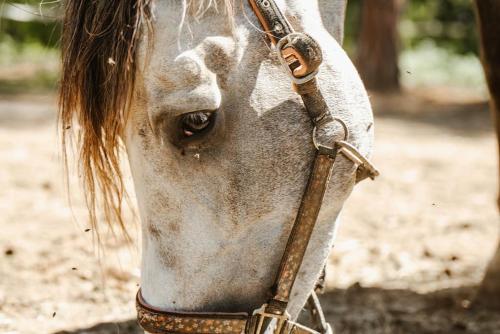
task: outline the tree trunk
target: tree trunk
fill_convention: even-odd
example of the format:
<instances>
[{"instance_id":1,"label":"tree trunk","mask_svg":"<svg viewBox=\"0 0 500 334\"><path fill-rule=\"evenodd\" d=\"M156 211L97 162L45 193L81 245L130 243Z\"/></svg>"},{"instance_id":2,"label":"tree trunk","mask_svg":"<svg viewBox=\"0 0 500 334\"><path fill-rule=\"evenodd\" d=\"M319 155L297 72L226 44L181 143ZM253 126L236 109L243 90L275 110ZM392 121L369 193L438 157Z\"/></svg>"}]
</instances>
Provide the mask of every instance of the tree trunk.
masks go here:
<instances>
[{"instance_id":1,"label":"tree trunk","mask_svg":"<svg viewBox=\"0 0 500 334\"><path fill-rule=\"evenodd\" d=\"M361 24L361 28L358 42L357 63L357 67L367 89L382 92L398 90L400 87L399 79L398 56L398 46L399 42L398 25L401 4L401 0L364 0L362 5Z\"/></svg>"},{"instance_id":2,"label":"tree trunk","mask_svg":"<svg viewBox=\"0 0 500 334\"><path fill-rule=\"evenodd\" d=\"M497 134L500 153L500 47L500 1L496 0L475 0L476 11L481 43L481 53L484 70L490 93L490 103ZM485 277L483 280L480 292L478 296L478 302L481 304L500 307L500 245L496 253L490 264ZM500 209L500 197L498 197L498 204Z\"/></svg>"}]
</instances>

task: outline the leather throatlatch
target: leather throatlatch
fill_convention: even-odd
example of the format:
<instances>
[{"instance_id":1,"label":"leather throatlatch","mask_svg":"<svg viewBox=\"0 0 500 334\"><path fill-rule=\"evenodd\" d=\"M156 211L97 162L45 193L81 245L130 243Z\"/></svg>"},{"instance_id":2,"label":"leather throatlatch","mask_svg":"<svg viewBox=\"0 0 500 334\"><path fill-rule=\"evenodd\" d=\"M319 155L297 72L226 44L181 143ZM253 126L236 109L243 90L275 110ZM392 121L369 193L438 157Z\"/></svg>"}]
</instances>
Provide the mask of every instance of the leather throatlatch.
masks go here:
<instances>
[{"instance_id":1,"label":"leather throatlatch","mask_svg":"<svg viewBox=\"0 0 500 334\"><path fill-rule=\"evenodd\" d=\"M317 150L307 185L290 235L288 240L272 290L272 299L251 314L243 313L220 313L174 312L156 309L145 302L139 289L136 302L139 323L145 331L152 333L200 334L260 334L272 327L272 333L281 334L332 334L332 329L325 319L315 292L311 293L307 303L315 328L306 327L292 320L286 310L289 302L292 289L301 265L322 204L337 155L342 154L357 165L356 182L369 177L373 179L379 174L375 168L352 144L348 143L349 133L347 125L340 119L333 116L318 86L316 76L322 61L322 52L318 43L309 35L294 31L290 24L273 0L248 0L275 50L282 64L292 81L294 90L300 95L313 124L313 143ZM317 128L331 122L337 122L342 126L344 133L344 140L335 142L331 145L324 145L318 142L316 135Z\"/></svg>"}]
</instances>

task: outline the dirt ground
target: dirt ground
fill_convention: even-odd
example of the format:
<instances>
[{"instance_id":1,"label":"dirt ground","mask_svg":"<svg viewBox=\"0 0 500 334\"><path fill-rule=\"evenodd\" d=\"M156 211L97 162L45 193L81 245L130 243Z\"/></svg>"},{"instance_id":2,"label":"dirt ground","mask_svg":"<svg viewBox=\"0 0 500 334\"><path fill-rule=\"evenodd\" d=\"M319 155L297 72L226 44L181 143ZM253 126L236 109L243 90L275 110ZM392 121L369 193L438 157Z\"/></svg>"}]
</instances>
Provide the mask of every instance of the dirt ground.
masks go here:
<instances>
[{"instance_id":1,"label":"dirt ground","mask_svg":"<svg viewBox=\"0 0 500 334\"><path fill-rule=\"evenodd\" d=\"M376 182L365 182L358 186L346 206L336 246L330 258L327 277L328 289L322 299L328 319L334 324L338 333L482 333L500 333L500 315L492 311L471 307L475 290L497 241L498 215L495 208L497 166L495 142L486 103L460 93L435 89L382 98L372 97L376 113L376 153L373 159L383 174ZM139 280L138 244L128 245L121 239L106 239L105 254L94 247L92 231L88 231L83 202L77 191L75 178L71 178L73 210L68 206L62 169L58 154L59 146L56 132L54 99L50 96L3 96L0 102L0 333L140 333L134 321L134 296ZM138 227L131 225L132 236L137 239Z\"/></svg>"}]
</instances>

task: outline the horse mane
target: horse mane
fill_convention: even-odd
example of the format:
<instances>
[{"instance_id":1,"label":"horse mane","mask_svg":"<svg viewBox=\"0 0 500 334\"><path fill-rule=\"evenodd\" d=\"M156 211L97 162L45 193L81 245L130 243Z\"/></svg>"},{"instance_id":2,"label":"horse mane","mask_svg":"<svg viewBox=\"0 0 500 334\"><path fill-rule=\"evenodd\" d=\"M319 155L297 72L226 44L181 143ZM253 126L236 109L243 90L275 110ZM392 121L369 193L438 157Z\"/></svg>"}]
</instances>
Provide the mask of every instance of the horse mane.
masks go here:
<instances>
[{"instance_id":1,"label":"horse mane","mask_svg":"<svg viewBox=\"0 0 500 334\"><path fill-rule=\"evenodd\" d=\"M64 14L61 44L62 62L62 69L59 94L59 124L62 135L63 157L67 173L68 160L67 152L71 145L76 145L79 164L79 174L82 179L83 188L91 226L98 232L98 212L102 212L104 221L112 228L117 222L120 229L127 235L122 214L123 204L126 193L120 167L121 140L134 87L137 70L136 53L139 42L145 30L152 34L153 0L125 0L119 1L79 0L64 1ZM217 6L217 2L222 1L228 11L232 8L232 0L185 0L188 15L197 19L203 15L208 8Z\"/></svg>"}]
</instances>

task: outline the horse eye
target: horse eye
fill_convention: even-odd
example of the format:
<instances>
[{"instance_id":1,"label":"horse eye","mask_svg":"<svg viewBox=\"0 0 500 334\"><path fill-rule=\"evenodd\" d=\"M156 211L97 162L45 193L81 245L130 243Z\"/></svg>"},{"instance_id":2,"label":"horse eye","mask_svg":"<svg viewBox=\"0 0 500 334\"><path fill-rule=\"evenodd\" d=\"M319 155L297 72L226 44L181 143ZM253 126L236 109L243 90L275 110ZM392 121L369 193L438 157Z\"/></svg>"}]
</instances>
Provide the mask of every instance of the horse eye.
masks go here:
<instances>
[{"instance_id":1,"label":"horse eye","mask_svg":"<svg viewBox=\"0 0 500 334\"><path fill-rule=\"evenodd\" d=\"M182 115L180 124L184 137L192 137L196 135L204 133L210 129L215 117L215 112L209 111L198 111Z\"/></svg>"}]
</instances>

